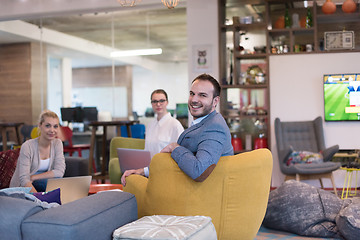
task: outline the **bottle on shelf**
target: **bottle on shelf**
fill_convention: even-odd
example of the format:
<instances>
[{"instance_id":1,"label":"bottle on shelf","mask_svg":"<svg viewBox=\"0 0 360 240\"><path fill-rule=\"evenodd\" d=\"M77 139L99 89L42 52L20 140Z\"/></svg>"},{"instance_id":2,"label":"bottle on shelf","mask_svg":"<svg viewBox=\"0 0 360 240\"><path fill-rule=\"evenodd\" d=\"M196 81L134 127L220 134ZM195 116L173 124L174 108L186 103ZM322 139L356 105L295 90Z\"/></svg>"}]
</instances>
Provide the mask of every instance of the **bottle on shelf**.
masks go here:
<instances>
[{"instance_id":1,"label":"bottle on shelf","mask_svg":"<svg viewBox=\"0 0 360 240\"><path fill-rule=\"evenodd\" d=\"M326 0L326 1L322 6L322 12L325 14L332 14L336 11L336 7L335 3L332 2L332 0Z\"/></svg>"},{"instance_id":2,"label":"bottle on shelf","mask_svg":"<svg viewBox=\"0 0 360 240\"><path fill-rule=\"evenodd\" d=\"M261 133L256 139L255 137L254 144L254 149L267 148L268 148L267 139L264 133Z\"/></svg>"},{"instance_id":3,"label":"bottle on shelf","mask_svg":"<svg viewBox=\"0 0 360 240\"><path fill-rule=\"evenodd\" d=\"M285 23L285 28L290 28L291 26L291 22L289 14L289 11L287 7L286 6L284 19Z\"/></svg>"},{"instance_id":4,"label":"bottle on shelf","mask_svg":"<svg viewBox=\"0 0 360 240\"><path fill-rule=\"evenodd\" d=\"M233 83L233 50L229 48L227 48L227 61L226 66L227 64L226 77L226 84L228 85L232 85Z\"/></svg>"},{"instance_id":5,"label":"bottle on shelf","mask_svg":"<svg viewBox=\"0 0 360 240\"><path fill-rule=\"evenodd\" d=\"M232 85L233 83L233 50L231 50L230 53L230 74L229 78L230 77L229 81L229 85Z\"/></svg>"},{"instance_id":6,"label":"bottle on shelf","mask_svg":"<svg viewBox=\"0 0 360 240\"><path fill-rule=\"evenodd\" d=\"M269 147L268 146L267 137L267 126L265 122L265 120L257 119L254 124L255 126L255 134L256 136L254 142L254 149L265 148Z\"/></svg>"},{"instance_id":7,"label":"bottle on shelf","mask_svg":"<svg viewBox=\"0 0 360 240\"><path fill-rule=\"evenodd\" d=\"M343 3L342 7L342 11L346 13L352 13L356 11L357 6L355 1L353 0L345 0Z\"/></svg>"},{"instance_id":8,"label":"bottle on shelf","mask_svg":"<svg viewBox=\"0 0 360 240\"><path fill-rule=\"evenodd\" d=\"M306 23L306 28L311 28L313 26L312 15L310 8L307 8Z\"/></svg>"},{"instance_id":9,"label":"bottle on shelf","mask_svg":"<svg viewBox=\"0 0 360 240\"><path fill-rule=\"evenodd\" d=\"M242 141L240 137L235 133L234 133L231 140L231 143L233 147L234 152L238 152L243 150L242 143Z\"/></svg>"}]
</instances>

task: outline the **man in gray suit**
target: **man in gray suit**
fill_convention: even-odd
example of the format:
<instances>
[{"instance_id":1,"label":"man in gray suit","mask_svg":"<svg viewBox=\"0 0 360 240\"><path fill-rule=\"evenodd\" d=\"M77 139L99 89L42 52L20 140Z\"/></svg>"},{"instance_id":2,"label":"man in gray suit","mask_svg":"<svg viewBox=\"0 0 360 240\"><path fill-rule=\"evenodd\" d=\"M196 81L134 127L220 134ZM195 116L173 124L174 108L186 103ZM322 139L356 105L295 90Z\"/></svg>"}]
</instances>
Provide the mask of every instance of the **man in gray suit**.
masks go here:
<instances>
[{"instance_id":1,"label":"man in gray suit","mask_svg":"<svg viewBox=\"0 0 360 240\"><path fill-rule=\"evenodd\" d=\"M231 144L231 135L228 127L224 119L215 109L220 100L220 92L221 88L218 82L211 76L207 74L201 74L193 80L190 91L188 106L190 112L194 119L192 126L184 131L180 136L177 143L172 143L165 147L161 152L169 152L173 158L184 172L196 181L203 181L208 177L215 167L218 161L221 156L233 155L233 148Z\"/></svg>"},{"instance_id":2,"label":"man in gray suit","mask_svg":"<svg viewBox=\"0 0 360 240\"><path fill-rule=\"evenodd\" d=\"M176 143L171 143L160 151L166 153L171 153L172 158L176 161L179 167L189 176L196 181L202 182L208 177L215 167L221 156L233 155L233 148L231 144L231 135L228 127L224 119L215 109L220 100L220 94L221 88L217 80L207 74L201 74L193 80L190 91L190 95L188 101L188 107L190 112L194 119L190 127L183 132ZM125 178L132 174L144 175L144 169L127 170L122 177L122 185L126 184Z\"/></svg>"}]
</instances>

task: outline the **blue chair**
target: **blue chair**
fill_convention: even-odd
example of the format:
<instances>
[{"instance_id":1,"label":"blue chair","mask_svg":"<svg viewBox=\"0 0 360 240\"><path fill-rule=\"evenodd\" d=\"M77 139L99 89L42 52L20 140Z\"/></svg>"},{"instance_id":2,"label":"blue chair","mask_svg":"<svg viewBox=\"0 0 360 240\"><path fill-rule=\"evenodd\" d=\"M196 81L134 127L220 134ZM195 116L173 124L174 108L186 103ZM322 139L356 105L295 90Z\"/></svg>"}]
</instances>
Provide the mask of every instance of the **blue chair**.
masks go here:
<instances>
[{"instance_id":1,"label":"blue chair","mask_svg":"<svg viewBox=\"0 0 360 240\"><path fill-rule=\"evenodd\" d=\"M146 139L145 138L145 125L143 124L133 124L135 125L131 125L130 127L132 138ZM121 137L129 137L127 133L127 130L126 126L121 126Z\"/></svg>"}]
</instances>

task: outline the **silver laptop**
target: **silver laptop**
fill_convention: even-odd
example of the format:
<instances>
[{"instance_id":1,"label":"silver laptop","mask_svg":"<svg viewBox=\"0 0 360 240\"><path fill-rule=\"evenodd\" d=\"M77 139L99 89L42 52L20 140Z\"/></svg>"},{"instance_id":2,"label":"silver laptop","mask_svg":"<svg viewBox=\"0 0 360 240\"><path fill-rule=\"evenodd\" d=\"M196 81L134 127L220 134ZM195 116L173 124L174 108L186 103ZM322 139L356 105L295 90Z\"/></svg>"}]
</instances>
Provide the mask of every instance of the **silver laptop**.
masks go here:
<instances>
[{"instance_id":1,"label":"silver laptop","mask_svg":"<svg viewBox=\"0 0 360 240\"><path fill-rule=\"evenodd\" d=\"M61 204L65 204L69 202L77 200L84 197L88 196L88 194L92 178L92 176L80 176L78 177L53 178L49 179L48 178L47 184L46 191L51 191L60 188L60 192Z\"/></svg>"},{"instance_id":2,"label":"silver laptop","mask_svg":"<svg viewBox=\"0 0 360 240\"><path fill-rule=\"evenodd\" d=\"M137 169L141 168L148 167L151 161L151 156L149 151L137 149L119 148L117 148L117 152L121 171L123 174L126 170L133 169Z\"/></svg>"}]
</instances>

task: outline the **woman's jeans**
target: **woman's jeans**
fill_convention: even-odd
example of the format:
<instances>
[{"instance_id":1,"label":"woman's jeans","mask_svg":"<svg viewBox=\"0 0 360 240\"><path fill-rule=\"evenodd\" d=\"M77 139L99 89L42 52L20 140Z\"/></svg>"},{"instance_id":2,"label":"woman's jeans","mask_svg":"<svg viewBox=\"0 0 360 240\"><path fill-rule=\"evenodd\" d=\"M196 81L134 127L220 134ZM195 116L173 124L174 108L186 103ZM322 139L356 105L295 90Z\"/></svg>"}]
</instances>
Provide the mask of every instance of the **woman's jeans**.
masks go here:
<instances>
[{"instance_id":1,"label":"woman's jeans","mask_svg":"<svg viewBox=\"0 0 360 240\"><path fill-rule=\"evenodd\" d=\"M38 180L34 180L32 183L35 189L39 192L44 192L46 191L47 181L49 179L40 179Z\"/></svg>"}]
</instances>

